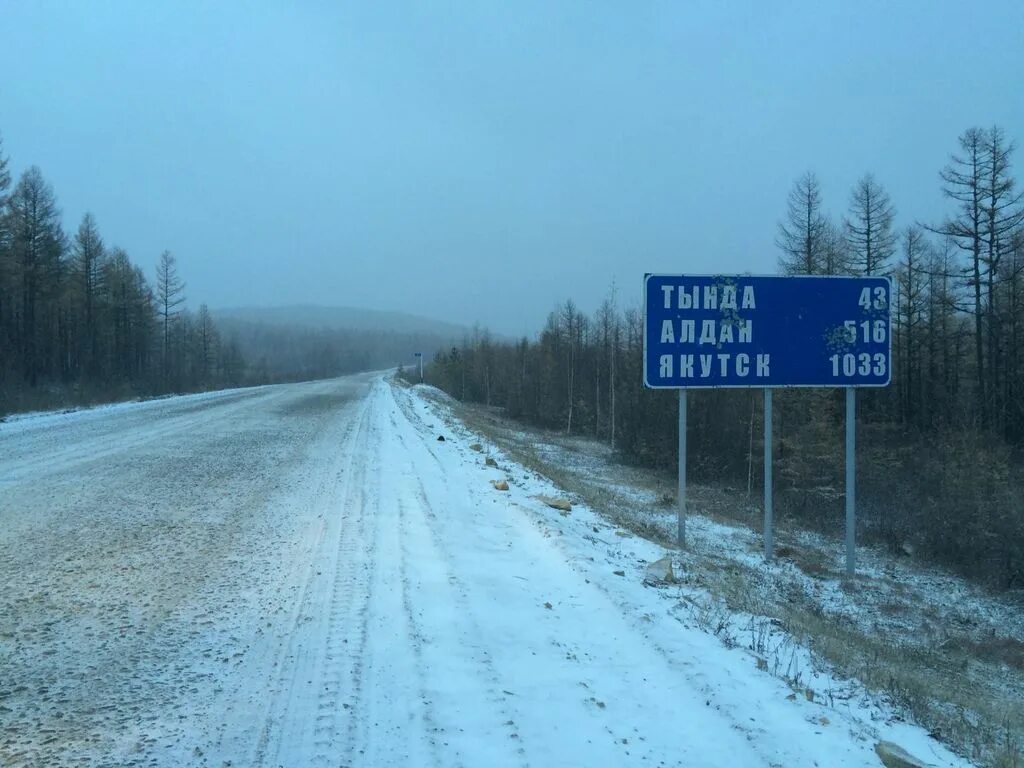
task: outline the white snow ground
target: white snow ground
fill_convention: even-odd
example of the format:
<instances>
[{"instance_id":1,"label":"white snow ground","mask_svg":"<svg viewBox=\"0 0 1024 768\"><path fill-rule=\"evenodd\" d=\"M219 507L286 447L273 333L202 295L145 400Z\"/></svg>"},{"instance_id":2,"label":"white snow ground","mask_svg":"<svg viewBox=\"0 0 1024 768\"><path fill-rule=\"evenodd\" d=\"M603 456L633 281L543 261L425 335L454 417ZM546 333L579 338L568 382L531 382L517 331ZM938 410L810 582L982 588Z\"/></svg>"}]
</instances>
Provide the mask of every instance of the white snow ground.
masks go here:
<instances>
[{"instance_id":1,"label":"white snow ground","mask_svg":"<svg viewBox=\"0 0 1024 768\"><path fill-rule=\"evenodd\" d=\"M893 722L868 699L824 708L757 668L755 657L680 619L681 590L644 587L643 566L666 553L648 541L622 535L584 507L563 516L534 498L559 491L486 446L501 468L485 467L484 455L468 447L480 438L448 424L418 390L394 387L377 375L22 419L0 426L0 764L23 766L561 766L606 765L765 766L880 766L872 748L879 737L896 741L934 766L966 766L918 728ZM508 479L510 491L497 491L489 480Z\"/></svg>"}]
</instances>

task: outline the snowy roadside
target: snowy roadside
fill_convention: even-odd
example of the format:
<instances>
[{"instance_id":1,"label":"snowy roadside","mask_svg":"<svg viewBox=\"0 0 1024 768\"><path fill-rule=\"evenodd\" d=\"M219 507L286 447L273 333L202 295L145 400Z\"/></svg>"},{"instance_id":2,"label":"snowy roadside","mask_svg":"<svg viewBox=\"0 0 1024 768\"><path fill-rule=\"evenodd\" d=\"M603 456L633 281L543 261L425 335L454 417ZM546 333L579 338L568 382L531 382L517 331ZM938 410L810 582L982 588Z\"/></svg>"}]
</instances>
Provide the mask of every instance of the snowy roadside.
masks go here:
<instances>
[{"instance_id":1,"label":"snowy roadside","mask_svg":"<svg viewBox=\"0 0 1024 768\"><path fill-rule=\"evenodd\" d=\"M446 450L460 451L464 460L478 464L487 480L508 481L508 503L522 509L587 580L603 592L625 615L633 617L651 643L702 681L709 702L729 713L768 754L785 754L785 744L801 737L791 730L794 712L824 740L836 740L834 756L822 764L839 765L851 739L863 745L860 765L877 764L877 758L869 755L877 741L893 741L931 765L968 765L922 728L909 722L890 697L871 693L863 684L844 676L790 633L784 621L728 607L702 565L703 549L720 546L718 571L728 570L721 563L732 560L745 570L761 566L742 531L696 517L694 531L701 544L685 555L640 536L594 510L573 493L571 512L549 507L537 497L564 496L564 491L536 471L537 461L527 470L520 462L524 454L516 448L535 448L537 436L520 431L518 441L467 416L467 411L438 390L417 385L409 390L411 407L424 423L457 438L446 443ZM650 587L643 584L648 565L668 555L673 558L678 582ZM645 498L646 491L620 486L620 491L632 497L635 507L656 508L657 498ZM583 464L580 475L593 481L608 469ZM486 466L487 457L498 466Z\"/></svg>"},{"instance_id":2,"label":"snowy roadside","mask_svg":"<svg viewBox=\"0 0 1024 768\"><path fill-rule=\"evenodd\" d=\"M1024 592L995 595L939 568L928 567L905 558L897 559L876 549L859 546L857 587L844 578L845 554L841 541L792 527L782 530L777 562L766 566L762 554L760 498L749 499L741 490L696 487L688 527L696 551L707 557L720 557L764 574L766 580L757 584L760 589L776 589L781 582L799 589L828 615L859 628L925 650L949 641L952 633L977 643L1024 638ZM614 464L609 448L591 439L557 437L490 419L504 445L529 449L542 464L558 466L607 497L632 527L639 526L661 542L671 542L677 528L672 483L653 472Z\"/></svg>"}]
</instances>

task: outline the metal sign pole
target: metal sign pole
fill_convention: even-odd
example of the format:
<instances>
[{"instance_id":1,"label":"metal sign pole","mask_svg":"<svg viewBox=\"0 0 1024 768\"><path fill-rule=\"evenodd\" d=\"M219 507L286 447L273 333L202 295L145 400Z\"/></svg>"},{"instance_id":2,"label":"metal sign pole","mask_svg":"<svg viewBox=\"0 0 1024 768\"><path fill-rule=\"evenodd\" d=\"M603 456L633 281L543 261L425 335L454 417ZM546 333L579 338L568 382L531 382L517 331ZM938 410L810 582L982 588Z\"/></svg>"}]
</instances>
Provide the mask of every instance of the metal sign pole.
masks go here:
<instances>
[{"instance_id":1,"label":"metal sign pole","mask_svg":"<svg viewBox=\"0 0 1024 768\"><path fill-rule=\"evenodd\" d=\"M772 473L773 469L772 426L772 389L765 387L764 392L764 550L766 560L772 560L774 547L773 536L773 480Z\"/></svg>"},{"instance_id":2,"label":"metal sign pole","mask_svg":"<svg viewBox=\"0 0 1024 768\"><path fill-rule=\"evenodd\" d=\"M848 576L853 576L855 572L855 546L856 506L855 471L856 424L855 387L846 387L845 457L846 463L846 488L845 501L846 523L846 572Z\"/></svg>"},{"instance_id":3,"label":"metal sign pole","mask_svg":"<svg viewBox=\"0 0 1024 768\"><path fill-rule=\"evenodd\" d=\"M678 517L677 538L680 548L685 547L686 489L686 448L687 426L687 390L683 388L679 390L678 439Z\"/></svg>"}]
</instances>

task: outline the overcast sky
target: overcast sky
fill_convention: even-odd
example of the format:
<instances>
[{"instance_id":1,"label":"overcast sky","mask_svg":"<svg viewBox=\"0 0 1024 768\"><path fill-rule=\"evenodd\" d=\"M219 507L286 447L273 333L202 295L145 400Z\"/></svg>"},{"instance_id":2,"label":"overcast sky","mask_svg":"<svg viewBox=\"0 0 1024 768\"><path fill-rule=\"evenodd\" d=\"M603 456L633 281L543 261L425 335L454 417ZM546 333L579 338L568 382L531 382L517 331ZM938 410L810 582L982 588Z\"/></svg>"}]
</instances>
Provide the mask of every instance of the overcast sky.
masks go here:
<instances>
[{"instance_id":1,"label":"overcast sky","mask_svg":"<svg viewBox=\"0 0 1024 768\"><path fill-rule=\"evenodd\" d=\"M504 333L534 332L555 303L569 297L591 311L615 279L624 302L638 302L644 271L776 271L775 229L793 179L809 168L819 173L828 209L841 215L855 179L870 169L891 193L902 223L937 219L945 210L937 175L965 127L999 124L1011 139L1024 143L1024 1L1001 2L465 2L461 3L217 2L49 2L0 0L0 132L16 173L35 163L55 187L69 231L92 210L108 243L120 244L151 274L161 249L177 255L192 306L317 303L401 310L462 323L480 322ZM1024 149L1016 154L1016 176L1024 181Z\"/></svg>"}]
</instances>

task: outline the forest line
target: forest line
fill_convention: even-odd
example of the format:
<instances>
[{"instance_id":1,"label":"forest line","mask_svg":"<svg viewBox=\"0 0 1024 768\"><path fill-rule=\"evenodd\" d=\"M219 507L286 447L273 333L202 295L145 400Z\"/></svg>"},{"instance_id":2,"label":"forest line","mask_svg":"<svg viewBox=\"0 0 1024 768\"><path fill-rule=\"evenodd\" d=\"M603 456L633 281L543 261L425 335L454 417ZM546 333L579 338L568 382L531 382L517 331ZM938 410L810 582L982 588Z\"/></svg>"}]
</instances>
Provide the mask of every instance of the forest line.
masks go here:
<instances>
[{"instance_id":1,"label":"forest line","mask_svg":"<svg viewBox=\"0 0 1024 768\"><path fill-rule=\"evenodd\" d=\"M1024 586L1024 469L1017 455L1024 441L1024 360L1020 348L1024 326L1024 200L1012 174L1013 144L998 127L967 129L938 175L949 209L940 220L919 220L897 231L895 204L873 173L864 174L850 193L846 215L837 221L825 214L820 181L812 171L799 176L788 194L775 241L782 275L887 275L893 279L893 379L890 388L859 392L859 534L896 552L914 551L1002 589ZM570 300L551 312L538 336L504 343L482 329L437 356L427 368L427 380L459 399L503 408L511 416L536 425L607 441L623 461L668 469L676 465L676 393L645 389L642 382L643 316L638 306L623 306L615 286L591 317ZM779 390L775 410L777 508L783 517L817 529L838 532L842 511L842 392L826 390ZM742 487L762 472L760 392L751 390L704 391L689 399L691 478Z\"/></svg>"}]
</instances>

